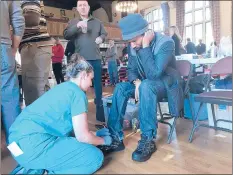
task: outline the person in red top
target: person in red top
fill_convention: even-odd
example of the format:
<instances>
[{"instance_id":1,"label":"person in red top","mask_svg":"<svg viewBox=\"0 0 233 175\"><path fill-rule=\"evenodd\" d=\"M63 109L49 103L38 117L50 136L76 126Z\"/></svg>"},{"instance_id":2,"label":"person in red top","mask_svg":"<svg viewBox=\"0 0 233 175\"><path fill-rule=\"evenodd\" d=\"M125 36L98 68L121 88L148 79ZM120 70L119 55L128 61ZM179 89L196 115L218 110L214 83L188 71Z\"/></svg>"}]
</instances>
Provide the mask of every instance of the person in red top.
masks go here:
<instances>
[{"instance_id":1,"label":"person in red top","mask_svg":"<svg viewBox=\"0 0 233 175\"><path fill-rule=\"evenodd\" d=\"M64 56L64 49L58 37L56 38L55 39L55 44L52 48L52 59L53 71L58 85L59 84L61 83L64 82L64 77L62 73L62 60Z\"/></svg>"}]
</instances>

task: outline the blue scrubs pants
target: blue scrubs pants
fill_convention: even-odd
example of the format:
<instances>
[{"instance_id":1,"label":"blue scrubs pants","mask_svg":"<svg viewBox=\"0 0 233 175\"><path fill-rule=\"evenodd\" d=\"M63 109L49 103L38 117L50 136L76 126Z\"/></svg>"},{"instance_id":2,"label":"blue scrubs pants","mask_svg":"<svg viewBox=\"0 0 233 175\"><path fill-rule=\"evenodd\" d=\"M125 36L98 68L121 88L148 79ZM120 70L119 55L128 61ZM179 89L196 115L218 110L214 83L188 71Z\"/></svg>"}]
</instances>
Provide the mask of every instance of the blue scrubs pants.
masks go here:
<instances>
[{"instance_id":1,"label":"blue scrubs pants","mask_svg":"<svg viewBox=\"0 0 233 175\"><path fill-rule=\"evenodd\" d=\"M33 134L20 139L15 139L10 135L9 139L10 143L15 141L24 153L18 157L14 157L19 164L26 169L35 170L47 170L49 174L92 174L98 170L102 166L104 158L103 153L99 149L92 145L84 143L79 142L73 137L58 137L52 136L48 134Z\"/></svg>"}]
</instances>

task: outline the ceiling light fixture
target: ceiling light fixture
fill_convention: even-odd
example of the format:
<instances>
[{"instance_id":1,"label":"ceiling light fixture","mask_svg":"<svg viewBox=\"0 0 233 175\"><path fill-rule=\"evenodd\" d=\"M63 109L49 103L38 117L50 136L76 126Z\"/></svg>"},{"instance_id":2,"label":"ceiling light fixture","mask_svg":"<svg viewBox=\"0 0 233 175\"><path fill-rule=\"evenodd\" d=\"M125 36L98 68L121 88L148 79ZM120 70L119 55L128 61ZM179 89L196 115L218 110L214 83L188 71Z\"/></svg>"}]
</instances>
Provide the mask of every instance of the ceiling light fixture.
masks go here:
<instances>
[{"instance_id":1,"label":"ceiling light fixture","mask_svg":"<svg viewBox=\"0 0 233 175\"><path fill-rule=\"evenodd\" d=\"M132 0L121 0L117 2L116 6L116 10L120 12L135 12L133 11L137 10L137 8L138 6L136 1Z\"/></svg>"}]
</instances>

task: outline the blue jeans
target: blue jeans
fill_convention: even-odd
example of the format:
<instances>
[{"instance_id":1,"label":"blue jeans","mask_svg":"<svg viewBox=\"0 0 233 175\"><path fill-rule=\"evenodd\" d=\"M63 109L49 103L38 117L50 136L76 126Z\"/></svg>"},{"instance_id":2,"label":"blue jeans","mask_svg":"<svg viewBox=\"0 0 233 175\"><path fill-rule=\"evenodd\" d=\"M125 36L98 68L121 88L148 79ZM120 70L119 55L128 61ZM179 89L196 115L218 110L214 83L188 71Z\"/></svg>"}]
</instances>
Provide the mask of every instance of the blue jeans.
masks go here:
<instances>
[{"instance_id":1,"label":"blue jeans","mask_svg":"<svg viewBox=\"0 0 233 175\"><path fill-rule=\"evenodd\" d=\"M102 69L101 60L88 60L88 61L92 66L94 70L94 83L93 81L95 92L95 99L94 101L96 105L96 120L103 122L105 121L103 105L102 98Z\"/></svg>"},{"instance_id":2,"label":"blue jeans","mask_svg":"<svg viewBox=\"0 0 233 175\"><path fill-rule=\"evenodd\" d=\"M110 82L113 86L113 84L117 84L118 82L118 73L117 64L116 60L110 60L112 61L108 61L108 71L110 79Z\"/></svg>"},{"instance_id":3,"label":"blue jeans","mask_svg":"<svg viewBox=\"0 0 233 175\"><path fill-rule=\"evenodd\" d=\"M157 131L157 101L165 97L166 97L166 93L165 86L161 80L152 81L147 79L142 81L139 90L139 115L138 117L140 125L141 134L147 136L148 139L152 139L156 137ZM123 128L123 117L124 117L127 105L127 102L130 97L134 97L135 90L135 86L127 81L123 83L119 83L116 87L113 94L112 105L110 111L110 115L108 121L108 126L112 134L116 136L122 141L124 137Z\"/></svg>"},{"instance_id":4,"label":"blue jeans","mask_svg":"<svg viewBox=\"0 0 233 175\"><path fill-rule=\"evenodd\" d=\"M12 124L21 111L20 106L20 97L19 88L18 77L16 71L16 63L15 59L12 54L12 50L10 45L1 44L1 96L1 100L2 98L1 106L2 122L5 130L7 143L8 143L8 141L9 129Z\"/></svg>"}]
</instances>

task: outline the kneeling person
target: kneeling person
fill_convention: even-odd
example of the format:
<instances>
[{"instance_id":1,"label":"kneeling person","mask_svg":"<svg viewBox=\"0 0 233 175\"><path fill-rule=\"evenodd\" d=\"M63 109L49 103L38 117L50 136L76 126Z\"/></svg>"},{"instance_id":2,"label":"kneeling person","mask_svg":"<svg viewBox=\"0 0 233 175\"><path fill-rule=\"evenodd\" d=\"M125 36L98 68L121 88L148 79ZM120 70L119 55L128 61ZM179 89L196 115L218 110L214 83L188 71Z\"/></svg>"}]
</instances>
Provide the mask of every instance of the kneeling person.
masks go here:
<instances>
[{"instance_id":1,"label":"kneeling person","mask_svg":"<svg viewBox=\"0 0 233 175\"><path fill-rule=\"evenodd\" d=\"M9 141L10 145L15 144L22 150L23 154L17 154L13 151L11 151L15 159L21 166L27 170L38 170L36 174L42 169L46 170L50 173L61 174L92 174L101 167L104 158L102 152L93 145L110 145L112 141L109 132L105 129L98 131L96 135L89 131L88 126L87 114L88 110L88 101L85 93L92 84L93 74L93 69L90 64L77 54L74 54L72 57L68 67L68 76L70 77L70 81L61 84L51 89L30 105L26 107L13 124L10 129ZM70 134L73 130L76 136L71 138Z\"/></svg>"}]
</instances>

